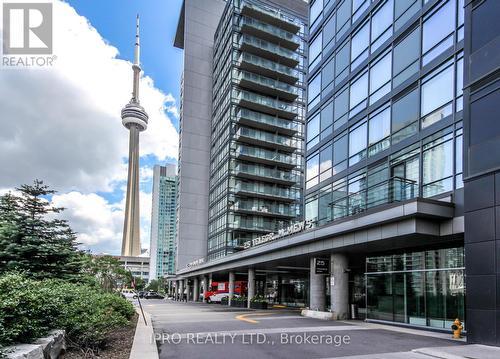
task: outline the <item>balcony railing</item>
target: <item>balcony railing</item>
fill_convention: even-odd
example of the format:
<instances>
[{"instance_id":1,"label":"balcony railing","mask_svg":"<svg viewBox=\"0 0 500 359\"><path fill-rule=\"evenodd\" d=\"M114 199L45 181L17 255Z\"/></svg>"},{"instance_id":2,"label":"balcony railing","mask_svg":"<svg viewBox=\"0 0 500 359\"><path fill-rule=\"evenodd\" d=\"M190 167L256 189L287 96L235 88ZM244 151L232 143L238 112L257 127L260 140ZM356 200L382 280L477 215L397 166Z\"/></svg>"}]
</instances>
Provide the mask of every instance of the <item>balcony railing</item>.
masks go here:
<instances>
[{"instance_id":1,"label":"balcony railing","mask_svg":"<svg viewBox=\"0 0 500 359\"><path fill-rule=\"evenodd\" d=\"M253 4L246 2L242 2L241 11L244 14L248 13L252 15L260 15L265 17L269 20L274 20L277 25L285 28L291 32L298 32L303 26L298 20L291 17L285 14L278 10L264 5L264 4L257 6Z\"/></svg>"},{"instance_id":2,"label":"balcony railing","mask_svg":"<svg viewBox=\"0 0 500 359\"><path fill-rule=\"evenodd\" d=\"M299 123L273 116L243 108L239 108L235 115L236 120L246 124L255 125L256 123L262 125L261 128L280 131L280 130L284 133L290 134L294 134L300 131L300 125Z\"/></svg>"},{"instance_id":3,"label":"balcony railing","mask_svg":"<svg viewBox=\"0 0 500 359\"><path fill-rule=\"evenodd\" d=\"M259 215L268 216L272 215L277 216L294 217L298 215L295 206L285 205L281 205L261 203L252 201L237 201L230 207L234 211L251 212Z\"/></svg>"},{"instance_id":4,"label":"balcony railing","mask_svg":"<svg viewBox=\"0 0 500 359\"><path fill-rule=\"evenodd\" d=\"M241 49L245 45L249 46L256 49L255 52L266 54L277 61L279 61L293 67L300 63L300 56L298 53L275 44L258 38L247 34L242 34L237 37L237 42Z\"/></svg>"},{"instance_id":5,"label":"balcony railing","mask_svg":"<svg viewBox=\"0 0 500 359\"><path fill-rule=\"evenodd\" d=\"M261 148L242 145L237 145L235 152L236 157L245 159L248 157L258 160L263 163L276 164L276 165L285 167L292 168L300 164L299 156L285 154L275 151L268 150Z\"/></svg>"},{"instance_id":6,"label":"balcony railing","mask_svg":"<svg viewBox=\"0 0 500 359\"><path fill-rule=\"evenodd\" d=\"M245 140L245 142L250 142L255 144L260 143L268 144L270 147L277 148L289 152L293 152L297 150L297 141L291 138L257 130L244 127L240 127L236 133L236 139Z\"/></svg>"},{"instance_id":7,"label":"balcony railing","mask_svg":"<svg viewBox=\"0 0 500 359\"><path fill-rule=\"evenodd\" d=\"M282 221L271 220L267 221L262 221L258 219L248 218L235 218L235 220L231 223L229 225L230 228L238 230L251 231L255 231L253 232L259 231L264 233L271 232L275 232L281 228L285 227L288 222Z\"/></svg>"},{"instance_id":8,"label":"balcony railing","mask_svg":"<svg viewBox=\"0 0 500 359\"><path fill-rule=\"evenodd\" d=\"M297 49L300 45L301 40L299 36L276 26L260 21L256 19L244 16L246 17L240 17L239 22L239 26L243 28L247 26L270 35L270 38L276 39L277 41L293 50Z\"/></svg>"},{"instance_id":9,"label":"balcony railing","mask_svg":"<svg viewBox=\"0 0 500 359\"><path fill-rule=\"evenodd\" d=\"M243 64L250 64L257 67L266 72L273 72L278 73L281 77L289 82L294 83L300 78L300 74L298 70L282 64L277 63L272 61L250 53L244 52L239 55L237 62L240 66Z\"/></svg>"},{"instance_id":10,"label":"balcony railing","mask_svg":"<svg viewBox=\"0 0 500 359\"><path fill-rule=\"evenodd\" d=\"M255 178L255 177L273 182L277 182L287 184L292 184L296 183L300 180L300 176L292 172L291 172L268 168L257 165L239 163L235 166L234 173L237 175L243 174L247 177Z\"/></svg>"},{"instance_id":11,"label":"balcony railing","mask_svg":"<svg viewBox=\"0 0 500 359\"><path fill-rule=\"evenodd\" d=\"M273 99L273 98L242 90L233 90L233 98L237 100L240 103L245 102L245 106L251 107L255 107L256 110L261 110L267 112L271 112L274 114L291 119L296 117L298 111L296 105Z\"/></svg>"},{"instance_id":12,"label":"balcony railing","mask_svg":"<svg viewBox=\"0 0 500 359\"><path fill-rule=\"evenodd\" d=\"M296 99L299 94L298 88L287 83L246 71L234 69L233 73L235 79L240 83L243 81L252 83L251 89L258 90L266 91L273 95L280 95L284 98L291 101Z\"/></svg>"},{"instance_id":13,"label":"balcony railing","mask_svg":"<svg viewBox=\"0 0 500 359\"><path fill-rule=\"evenodd\" d=\"M340 196L336 195L334 200L328 204L326 218L318 218L318 223L322 224L342 218L362 213L371 208L382 205L412 199L418 196L418 184L414 181L398 177L394 177L355 193L346 194L345 196Z\"/></svg>"},{"instance_id":14,"label":"balcony railing","mask_svg":"<svg viewBox=\"0 0 500 359\"><path fill-rule=\"evenodd\" d=\"M237 182L234 188L234 193L238 194L239 193L251 194L262 197L267 198L265 197L280 199L278 200L295 201L301 197L299 191L295 189L275 187L271 185L264 185L260 183Z\"/></svg>"}]
</instances>

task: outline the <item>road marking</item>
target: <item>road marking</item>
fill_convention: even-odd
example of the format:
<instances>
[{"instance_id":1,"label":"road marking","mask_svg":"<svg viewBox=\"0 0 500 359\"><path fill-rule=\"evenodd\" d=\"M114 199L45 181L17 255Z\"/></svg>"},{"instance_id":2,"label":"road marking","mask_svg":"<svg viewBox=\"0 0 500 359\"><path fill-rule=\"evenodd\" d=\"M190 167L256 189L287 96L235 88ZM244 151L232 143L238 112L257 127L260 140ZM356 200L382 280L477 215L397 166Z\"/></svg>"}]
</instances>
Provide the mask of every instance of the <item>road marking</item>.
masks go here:
<instances>
[{"instance_id":1,"label":"road marking","mask_svg":"<svg viewBox=\"0 0 500 359\"><path fill-rule=\"evenodd\" d=\"M235 319L243 321L254 324L260 323L257 321L246 317L251 316L265 316L275 314L273 313L265 312L267 313L256 313L244 314L236 316Z\"/></svg>"}]
</instances>

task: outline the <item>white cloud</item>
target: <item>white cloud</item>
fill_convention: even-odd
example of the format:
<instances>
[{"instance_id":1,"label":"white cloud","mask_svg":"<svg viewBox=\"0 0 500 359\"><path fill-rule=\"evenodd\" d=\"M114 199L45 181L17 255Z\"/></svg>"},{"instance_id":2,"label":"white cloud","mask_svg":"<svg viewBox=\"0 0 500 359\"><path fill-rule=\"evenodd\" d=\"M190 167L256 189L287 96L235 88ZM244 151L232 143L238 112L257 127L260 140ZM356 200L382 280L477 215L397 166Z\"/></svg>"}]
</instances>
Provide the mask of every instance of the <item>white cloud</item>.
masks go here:
<instances>
[{"instance_id":1,"label":"white cloud","mask_svg":"<svg viewBox=\"0 0 500 359\"><path fill-rule=\"evenodd\" d=\"M89 249L95 252L102 252L116 254L120 253L122 236L124 209L125 205L123 201L114 204L110 203L104 198L94 193L87 194L83 194L79 192L74 191L67 193L54 195L51 204L56 207L63 207L65 208L60 217L66 219L77 234L78 240L81 244L82 248ZM141 244L142 248L149 248L150 219L151 209L151 193L140 192L141 233Z\"/></svg>"},{"instance_id":2,"label":"white cloud","mask_svg":"<svg viewBox=\"0 0 500 359\"><path fill-rule=\"evenodd\" d=\"M39 69L0 69L0 106L1 110L0 153L0 189L4 191L24 183L30 183L37 177L60 192L53 199L54 204L66 207L64 214L86 248L117 254L120 250L123 221L123 200L113 203L95 192L121 192L127 177L128 133L121 123L120 112L131 96L132 78L131 63L117 58L118 50L101 37L97 30L93 27L68 4L60 1L54 1L54 53L57 57L53 68ZM179 117L175 97L158 90L149 76L141 78L140 91L141 103L149 114L149 127L141 136L140 156L153 155L160 161L177 156L178 134L169 117ZM141 193L141 228L142 244L144 248L149 247L149 238L151 206L151 193ZM141 172L141 183L146 183L152 179L152 167L142 167ZM131 47L135 39L130 39ZM134 26L132 18L130 26Z\"/></svg>"}]
</instances>

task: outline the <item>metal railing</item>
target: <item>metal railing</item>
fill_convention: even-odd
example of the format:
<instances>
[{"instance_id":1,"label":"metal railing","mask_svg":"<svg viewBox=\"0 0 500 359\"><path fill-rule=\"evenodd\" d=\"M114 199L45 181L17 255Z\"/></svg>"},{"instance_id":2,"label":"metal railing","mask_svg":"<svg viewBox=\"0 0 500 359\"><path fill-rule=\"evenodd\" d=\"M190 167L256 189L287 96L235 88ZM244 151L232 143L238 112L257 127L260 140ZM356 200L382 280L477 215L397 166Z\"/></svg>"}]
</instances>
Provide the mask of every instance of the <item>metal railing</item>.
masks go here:
<instances>
[{"instance_id":1,"label":"metal railing","mask_svg":"<svg viewBox=\"0 0 500 359\"><path fill-rule=\"evenodd\" d=\"M337 192L332 193L336 198L329 203L326 215L326 218L319 218L318 222L322 224L342 218L362 213L371 208L382 205L406 200L415 198L418 194L418 185L416 181L398 177L394 177L359 191L342 196Z\"/></svg>"}]
</instances>

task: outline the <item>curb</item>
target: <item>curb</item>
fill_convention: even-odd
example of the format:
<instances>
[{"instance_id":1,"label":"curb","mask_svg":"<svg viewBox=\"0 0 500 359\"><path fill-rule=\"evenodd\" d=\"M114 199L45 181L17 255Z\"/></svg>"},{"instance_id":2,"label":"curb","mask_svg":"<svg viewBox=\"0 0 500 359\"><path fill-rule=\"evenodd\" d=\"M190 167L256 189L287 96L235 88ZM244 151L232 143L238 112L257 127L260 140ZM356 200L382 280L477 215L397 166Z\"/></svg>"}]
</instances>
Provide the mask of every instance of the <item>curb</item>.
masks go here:
<instances>
[{"instance_id":1,"label":"curb","mask_svg":"<svg viewBox=\"0 0 500 359\"><path fill-rule=\"evenodd\" d=\"M334 320L333 313L329 312L317 311L305 309L304 308L301 312L301 316L307 317L324 320Z\"/></svg>"},{"instance_id":2,"label":"curb","mask_svg":"<svg viewBox=\"0 0 500 359\"><path fill-rule=\"evenodd\" d=\"M154 337L154 332L151 318L150 313L144 312L145 320L146 318L147 326L144 322L144 319L139 309L137 307L136 310L139 316L134 337L133 343L130 354L129 359L159 359L158 351Z\"/></svg>"}]
</instances>

